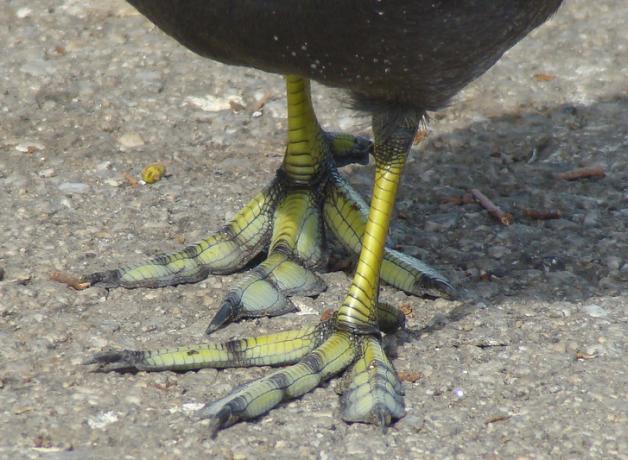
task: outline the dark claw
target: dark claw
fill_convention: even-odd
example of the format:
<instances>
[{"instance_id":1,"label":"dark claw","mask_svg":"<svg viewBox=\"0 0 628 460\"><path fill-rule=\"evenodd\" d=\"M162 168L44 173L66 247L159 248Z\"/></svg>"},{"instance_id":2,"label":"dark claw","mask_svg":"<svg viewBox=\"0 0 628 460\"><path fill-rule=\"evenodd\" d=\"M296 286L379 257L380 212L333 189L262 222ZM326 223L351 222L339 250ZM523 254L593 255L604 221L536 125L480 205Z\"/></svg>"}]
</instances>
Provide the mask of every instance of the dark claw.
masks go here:
<instances>
[{"instance_id":1,"label":"dark claw","mask_svg":"<svg viewBox=\"0 0 628 460\"><path fill-rule=\"evenodd\" d=\"M337 152L333 150L333 142L329 142L332 147L332 153L336 167L343 167L352 164L369 165L369 156L373 151L373 142L367 138L355 135L353 148L349 151ZM327 133L328 139L333 139L335 133Z\"/></svg>"},{"instance_id":2,"label":"dark claw","mask_svg":"<svg viewBox=\"0 0 628 460\"><path fill-rule=\"evenodd\" d=\"M94 273L81 277L80 281L84 283L88 283L92 286L99 285L102 287L118 287L120 284L121 274L120 270L110 270L99 272Z\"/></svg>"},{"instance_id":3,"label":"dark claw","mask_svg":"<svg viewBox=\"0 0 628 460\"><path fill-rule=\"evenodd\" d=\"M392 416L388 408L383 405L378 405L372 409L372 420L373 424L379 425L382 430L382 434L386 434L388 427L392 422Z\"/></svg>"},{"instance_id":4,"label":"dark claw","mask_svg":"<svg viewBox=\"0 0 628 460\"><path fill-rule=\"evenodd\" d=\"M216 412L215 407L221 403L217 401L205 405L204 407L197 411L196 415L201 419L209 419L210 434L213 440L216 436L218 431L234 424L239 419L234 414L234 409L232 406L233 402L225 404Z\"/></svg>"},{"instance_id":5,"label":"dark claw","mask_svg":"<svg viewBox=\"0 0 628 460\"><path fill-rule=\"evenodd\" d=\"M240 301L235 293L229 293L224 300L215 316L213 318L210 324L206 330L206 335L210 335L217 330L236 319L238 314L238 308Z\"/></svg>"},{"instance_id":6,"label":"dark claw","mask_svg":"<svg viewBox=\"0 0 628 460\"><path fill-rule=\"evenodd\" d=\"M444 298L450 300L456 300L458 297L457 289L445 279L433 278L420 279L420 283L415 284L417 292L423 291L426 294L430 296Z\"/></svg>"},{"instance_id":7,"label":"dark claw","mask_svg":"<svg viewBox=\"0 0 628 460\"><path fill-rule=\"evenodd\" d=\"M263 294L256 296L249 291L250 285L245 282L244 286L239 286L227 293L220 306L218 311L212 320L206 331L208 335L232 322L246 318L253 318L267 316L277 316L298 310L290 299L283 293L291 291L283 291L267 279L261 279L252 278L253 283L265 283L266 288L271 288L273 298L270 303L263 304ZM300 290L293 290L304 295L312 295L320 293L320 289L322 284L322 279L320 284L315 282L312 289ZM252 271L254 275L257 268Z\"/></svg>"},{"instance_id":8,"label":"dark claw","mask_svg":"<svg viewBox=\"0 0 628 460\"><path fill-rule=\"evenodd\" d=\"M142 362L143 352L140 351L124 350L118 351L107 351L98 353L89 358L82 363L84 365L89 365L96 364L100 366L95 371L102 372L107 372L114 371L121 372L141 370L140 362Z\"/></svg>"},{"instance_id":9,"label":"dark claw","mask_svg":"<svg viewBox=\"0 0 628 460\"><path fill-rule=\"evenodd\" d=\"M362 165L369 165L369 155L373 153L373 143L370 139L356 135L355 140L356 141L355 148L355 153L352 159L354 163Z\"/></svg>"}]
</instances>

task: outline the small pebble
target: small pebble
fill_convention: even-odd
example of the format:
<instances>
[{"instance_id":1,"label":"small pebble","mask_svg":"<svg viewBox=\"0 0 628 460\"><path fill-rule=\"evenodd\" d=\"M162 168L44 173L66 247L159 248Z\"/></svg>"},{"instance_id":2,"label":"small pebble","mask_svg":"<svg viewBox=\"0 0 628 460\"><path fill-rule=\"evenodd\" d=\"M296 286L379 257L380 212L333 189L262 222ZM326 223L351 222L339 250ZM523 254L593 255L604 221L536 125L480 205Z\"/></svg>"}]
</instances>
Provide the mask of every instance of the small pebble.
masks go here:
<instances>
[{"instance_id":1,"label":"small pebble","mask_svg":"<svg viewBox=\"0 0 628 460\"><path fill-rule=\"evenodd\" d=\"M232 103L238 105L245 106L243 99L241 97L233 95L225 98L218 97L212 95L208 95L201 97L187 96L184 101L204 111L211 112L215 112L232 109Z\"/></svg>"},{"instance_id":2,"label":"small pebble","mask_svg":"<svg viewBox=\"0 0 628 460\"><path fill-rule=\"evenodd\" d=\"M23 8L19 8L16 13L17 18L22 19L23 19L31 15L32 13L32 9L27 7L21 7Z\"/></svg>"},{"instance_id":3,"label":"small pebble","mask_svg":"<svg viewBox=\"0 0 628 460\"><path fill-rule=\"evenodd\" d=\"M500 245L489 246L488 252L489 256L490 256L497 259L501 258L508 252L508 248L504 246Z\"/></svg>"},{"instance_id":4,"label":"small pebble","mask_svg":"<svg viewBox=\"0 0 628 460\"><path fill-rule=\"evenodd\" d=\"M622 261L623 260L619 257L615 256L610 256L605 259L606 266L612 271L618 271L621 265Z\"/></svg>"},{"instance_id":5,"label":"small pebble","mask_svg":"<svg viewBox=\"0 0 628 460\"><path fill-rule=\"evenodd\" d=\"M562 271L565 269L565 263L560 257L548 255L548 256L543 257L537 267L547 273L551 272Z\"/></svg>"},{"instance_id":6,"label":"small pebble","mask_svg":"<svg viewBox=\"0 0 628 460\"><path fill-rule=\"evenodd\" d=\"M595 345L590 345L585 348L585 352L588 358L599 356L604 356L606 353L606 349L604 345L602 344L593 344Z\"/></svg>"},{"instance_id":7,"label":"small pebble","mask_svg":"<svg viewBox=\"0 0 628 460\"><path fill-rule=\"evenodd\" d=\"M600 212L596 209L590 209L586 214L583 220L583 224L586 226L595 226L599 223L600 217Z\"/></svg>"},{"instance_id":8,"label":"small pebble","mask_svg":"<svg viewBox=\"0 0 628 460\"><path fill-rule=\"evenodd\" d=\"M125 403L137 406L141 406L141 399L138 397L133 395L129 395L131 396L128 396L124 399Z\"/></svg>"},{"instance_id":9,"label":"small pebble","mask_svg":"<svg viewBox=\"0 0 628 460\"><path fill-rule=\"evenodd\" d=\"M19 285L25 286L31 283L32 277L30 274L26 273L19 273L15 278L15 282Z\"/></svg>"},{"instance_id":10,"label":"small pebble","mask_svg":"<svg viewBox=\"0 0 628 460\"><path fill-rule=\"evenodd\" d=\"M205 405L204 403L185 403L181 406L181 410L185 413L189 414L193 414L202 409Z\"/></svg>"},{"instance_id":11,"label":"small pebble","mask_svg":"<svg viewBox=\"0 0 628 460\"><path fill-rule=\"evenodd\" d=\"M115 179L111 178L108 178L104 180L104 182L105 184L113 187L119 187L121 184L121 182Z\"/></svg>"},{"instance_id":12,"label":"small pebble","mask_svg":"<svg viewBox=\"0 0 628 460\"><path fill-rule=\"evenodd\" d=\"M15 150L16 150L23 153L28 153L30 154L45 149L44 145L38 142L27 141L27 142L20 143L15 146Z\"/></svg>"},{"instance_id":13,"label":"small pebble","mask_svg":"<svg viewBox=\"0 0 628 460\"><path fill-rule=\"evenodd\" d=\"M39 177L43 178L47 178L54 177L56 174L55 170L52 168L48 168L38 172Z\"/></svg>"},{"instance_id":14,"label":"small pebble","mask_svg":"<svg viewBox=\"0 0 628 460\"><path fill-rule=\"evenodd\" d=\"M336 121L339 129L344 132L349 132L347 131L355 130L356 122L356 118L354 117L349 116L345 116L340 118Z\"/></svg>"},{"instance_id":15,"label":"small pebble","mask_svg":"<svg viewBox=\"0 0 628 460\"><path fill-rule=\"evenodd\" d=\"M75 193L78 194L89 193L90 189L89 185L83 183L73 182L65 182L60 184L58 188L65 193L71 194Z\"/></svg>"},{"instance_id":16,"label":"small pebble","mask_svg":"<svg viewBox=\"0 0 628 460\"><path fill-rule=\"evenodd\" d=\"M138 133L130 132L124 134L118 138L118 142L122 148L129 149L140 147L144 145L145 143L142 137Z\"/></svg>"},{"instance_id":17,"label":"small pebble","mask_svg":"<svg viewBox=\"0 0 628 460\"><path fill-rule=\"evenodd\" d=\"M438 232L448 230L455 226L458 223L459 217L457 213L444 213L442 214L437 214L431 215L428 219L425 224L425 231Z\"/></svg>"},{"instance_id":18,"label":"small pebble","mask_svg":"<svg viewBox=\"0 0 628 460\"><path fill-rule=\"evenodd\" d=\"M93 429L102 429L109 425L118 421L118 416L112 411L107 411L109 412L104 412L97 415L93 417L89 417L87 421L88 425Z\"/></svg>"},{"instance_id":19,"label":"small pebble","mask_svg":"<svg viewBox=\"0 0 628 460\"><path fill-rule=\"evenodd\" d=\"M408 415L402 419L402 422L407 426L411 426L415 432L417 432L421 430L425 423L424 419L422 417L415 415Z\"/></svg>"},{"instance_id":20,"label":"small pebble","mask_svg":"<svg viewBox=\"0 0 628 460\"><path fill-rule=\"evenodd\" d=\"M45 77L53 74L57 71L56 67L52 61L47 61L42 58L33 59L24 63L20 68L20 71L26 74L30 75L34 77Z\"/></svg>"},{"instance_id":21,"label":"small pebble","mask_svg":"<svg viewBox=\"0 0 628 460\"><path fill-rule=\"evenodd\" d=\"M95 169L98 171L102 171L111 169L112 163L111 161L104 161L97 164Z\"/></svg>"},{"instance_id":22,"label":"small pebble","mask_svg":"<svg viewBox=\"0 0 628 460\"><path fill-rule=\"evenodd\" d=\"M608 312L600 306L596 304L591 304L583 307L583 310L590 316L596 318L604 318L608 316Z\"/></svg>"}]
</instances>

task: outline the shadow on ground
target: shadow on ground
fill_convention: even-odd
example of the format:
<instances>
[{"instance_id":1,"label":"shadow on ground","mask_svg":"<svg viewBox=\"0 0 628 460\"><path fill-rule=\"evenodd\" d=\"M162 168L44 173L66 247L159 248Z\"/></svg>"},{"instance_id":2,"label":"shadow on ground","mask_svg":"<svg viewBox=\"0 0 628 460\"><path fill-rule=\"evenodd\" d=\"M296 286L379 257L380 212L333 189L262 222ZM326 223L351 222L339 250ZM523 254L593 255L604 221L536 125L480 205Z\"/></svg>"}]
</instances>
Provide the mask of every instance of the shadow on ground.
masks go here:
<instances>
[{"instance_id":1,"label":"shadow on ground","mask_svg":"<svg viewBox=\"0 0 628 460\"><path fill-rule=\"evenodd\" d=\"M579 300L602 295L614 296L626 291L628 278L628 204L627 200L628 168L628 128L621 120L628 120L628 97L618 96L589 106L562 105L541 111L527 111L479 120L462 130L434 136L413 155L414 159L407 168L399 196L397 218L393 224L392 241L397 248L436 266L453 278L466 296L496 303L508 298L543 300ZM515 224L505 227L475 203L460 205L447 203L448 198L461 197L474 188L481 190L502 209L513 214ZM555 177L558 173L590 165L601 165L606 172L606 177L568 181ZM368 192L371 170L351 173L352 178L362 193ZM560 212L559 219L537 220L526 216L526 209Z\"/></svg>"}]
</instances>

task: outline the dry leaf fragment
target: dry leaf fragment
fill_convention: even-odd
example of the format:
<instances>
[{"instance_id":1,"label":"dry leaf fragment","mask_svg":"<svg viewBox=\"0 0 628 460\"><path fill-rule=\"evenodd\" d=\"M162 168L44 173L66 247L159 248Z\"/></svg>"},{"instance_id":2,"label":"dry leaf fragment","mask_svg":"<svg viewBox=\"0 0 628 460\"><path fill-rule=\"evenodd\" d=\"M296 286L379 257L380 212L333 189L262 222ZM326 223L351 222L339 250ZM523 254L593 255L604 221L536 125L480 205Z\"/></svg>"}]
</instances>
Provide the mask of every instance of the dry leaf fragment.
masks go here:
<instances>
[{"instance_id":1,"label":"dry leaf fragment","mask_svg":"<svg viewBox=\"0 0 628 460\"><path fill-rule=\"evenodd\" d=\"M399 371L398 374L399 379L404 382L413 383L417 382L418 380L422 378L422 374L416 371Z\"/></svg>"},{"instance_id":2,"label":"dry leaf fragment","mask_svg":"<svg viewBox=\"0 0 628 460\"><path fill-rule=\"evenodd\" d=\"M327 308L323 310L323 311L320 318L320 321L326 321L330 319L333 315L333 310L328 308Z\"/></svg>"},{"instance_id":3,"label":"dry leaf fragment","mask_svg":"<svg viewBox=\"0 0 628 460\"><path fill-rule=\"evenodd\" d=\"M129 184L132 188L137 188L139 185L139 183L135 177L134 177L128 173L124 173L123 176L124 178Z\"/></svg>"},{"instance_id":4,"label":"dry leaf fragment","mask_svg":"<svg viewBox=\"0 0 628 460\"><path fill-rule=\"evenodd\" d=\"M413 145L417 145L428 137L429 131L428 129L419 129L416 134L413 141Z\"/></svg>"},{"instance_id":5,"label":"dry leaf fragment","mask_svg":"<svg viewBox=\"0 0 628 460\"><path fill-rule=\"evenodd\" d=\"M57 271L51 273L50 278L53 282L54 281L65 284L77 290L82 290L86 289L90 287L90 282L82 282L79 278Z\"/></svg>"},{"instance_id":6,"label":"dry leaf fragment","mask_svg":"<svg viewBox=\"0 0 628 460\"><path fill-rule=\"evenodd\" d=\"M406 317L411 318L413 315L413 311L412 307L409 303L405 303L400 305L399 309Z\"/></svg>"}]
</instances>

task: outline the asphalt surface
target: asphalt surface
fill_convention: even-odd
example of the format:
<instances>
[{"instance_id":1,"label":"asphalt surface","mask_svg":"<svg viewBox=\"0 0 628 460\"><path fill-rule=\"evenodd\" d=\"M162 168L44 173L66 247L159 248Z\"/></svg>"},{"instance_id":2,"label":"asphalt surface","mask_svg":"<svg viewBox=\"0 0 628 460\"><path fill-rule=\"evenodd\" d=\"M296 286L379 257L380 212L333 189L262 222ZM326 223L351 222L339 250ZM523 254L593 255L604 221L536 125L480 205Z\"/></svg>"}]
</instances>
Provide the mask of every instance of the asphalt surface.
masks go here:
<instances>
[{"instance_id":1,"label":"asphalt surface","mask_svg":"<svg viewBox=\"0 0 628 460\"><path fill-rule=\"evenodd\" d=\"M568 0L554 18L508 53L491 71L467 88L448 108L432 115L431 136L414 152L401 189L391 243L437 267L453 279L465 295L461 302L415 298L385 287L381 298L412 309L407 331L387 339L395 367L405 375L407 415L384 434L377 427L340 421L334 381L256 421L234 425L211 440L205 423L194 418L194 408L226 394L232 387L269 373L269 368L177 373L98 374L80 363L94 352L112 348L151 348L204 341L203 332L225 291L239 276L214 276L201 283L158 290L73 290L49 279L53 270L82 274L140 260L196 240L217 228L271 179L282 157L286 126L282 78L200 59L168 39L123 2L11 0L0 3L0 390L0 457L60 459L111 458L393 458L628 458L628 314L628 4L623 0ZM238 323L216 333L212 341L281 330L316 321L324 308L337 306L350 282L345 272L323 274L330 288L316 299L296 298L300 314ZM369 120L340 104L337 92L315 85L315 102L325 128L369 134ZM459 205L448 202L474 188L481 190L514 218L514 225L503 226L474 203ZM131 185L144 166L156 161L165 162L169 175L154 185ZM344 170L361 193L369 194L372 167L352 166ZM606 176L567 181L556 174L591 165L602 167ZM560 219L531 219L525 210L560 211Z\"/></svg>"}]
</instances>

